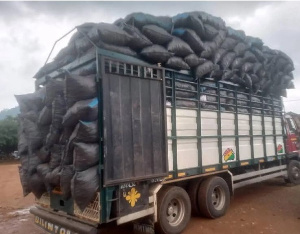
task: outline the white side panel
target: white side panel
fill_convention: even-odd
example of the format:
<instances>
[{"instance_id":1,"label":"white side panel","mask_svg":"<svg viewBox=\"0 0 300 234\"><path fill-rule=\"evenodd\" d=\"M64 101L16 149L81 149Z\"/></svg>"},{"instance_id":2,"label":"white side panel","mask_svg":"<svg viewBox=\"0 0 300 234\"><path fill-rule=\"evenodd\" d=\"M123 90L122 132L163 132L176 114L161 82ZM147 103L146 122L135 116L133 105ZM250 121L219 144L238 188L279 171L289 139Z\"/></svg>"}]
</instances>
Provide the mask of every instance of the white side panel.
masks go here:
<instances>
[{"instance_id":1,"label":"white side panel","mask_svg":"<svg viewBox=\"0 0 300 234\"><path fill-rule=\"evenodd\" d=\"M181 169L197 167L198 165L198 154L197 143L197 139L178 139L177 142L177 166L179 170Z\"/></svg>"},{"instance_id":2,"label":"white side panel","mask_svg":"<svg viewBox=\"0 0 300 234\"><path fill-rule=\"evenodd\" d=\"M217 122L217 114L216 112L208 111L201 111L201 135L204 136L216 136L217 134L218 125Z\"/></svg>"},{"instance_id":3,"label":"white side panel","mask_svg":"<svg viewBox=\"0 0 300 234\"><path fill-rule=\"evenodd\" d=\"M252 123L253 131L253 135L262 135L262 116L252 116Z\"/></svg>"},{"instance_id":4,"label":"white side panel","mask_svg":"<svg viewBox=\"0 0 300 234\"><path fill-rule=\"evenodd\" d=\"M221 113L221 134L224 135L235 135L235 122L234 124L235 117L233 113Z\"/></svg>"},{"instance_id":5,"label":"white side panel","mask_svg":"<svg viewBox=\"0 0 300 234\"><path fill-rule=\"evenodd\" d=\"M265 123L265 133L266 135L270 135L273 134L273 128L272 121L272 117L264 117Z\"/></svg>"},{"instance_id":6,"label":"white side panel","mask_svg":"<svg viewBox=\"0 0 300 234\"><path fill-rule=\"evenodd\" d=\"M231 138L223 138L222 141L222 159L223 163L225 162L229 162L236 161L236 151L235 138L233 137Z\"/></svg>"},{"instance_id":7,"label":"white side panel","mask_svg":"<svg viewBox=\"0 0 300 234\"><path fill-rule=\"evenodd\" d=\"M203 138L202 141L202 165L205 166L216 164L220 163L219 162L218 142L217 138Z\"/></svg>"},{"instance_id":8,"label":"white side panel","mask_svg":"<svg viewBox=\"0 0 300 234\"><path fill-rule=\"evenodd\" d=\"M249 135L250 133L249 116L250 115L245 115L239 114L238 117L238 124L239 132L238 130L239 135Z\"/></svg>"},{"instance_id":9,"label":"white side panel","mask_svg":"<svg viewBox=\"0 0 300 234\"><path fill-rule=\"evenodd\" d=\"M168 163L169 171L172 171L173 169L173 155L172 144L172 140L168 140Z\"/></svg>"},{"instance_id":10,"label":"white side panel","mask_svg":"<svg viewBox=\"0 0 300 234\"><path fill-rule=\"evenodd\" d=\"M240 160L246 160L251 159L251 150L250 137L241 137L239 140L239 154Z\"/></svg>"},{"instance_id":11,"label":"white side panel","mask_svg":"<svg viewBox=\"0 0 300 234\"><path fill-rule=\"evenodd\" d=\"M171 136L172 134L171 135L172 127L171 115L172 116L171 108L166 108L167 122L167 136Z\"/></svg>"},{"instance_id":12,"label":"white side panel","mask_svg":"<svg viewBox=\"0 0 300 234\"><path fill-rule=\"evenodd\" d=\"M254 145L254 158L263 158L264 156L263 140L263 137L254 137L253 141Z\"/></svg>"},{"instance_id":13,"label":"white side panel","mask_svg":"<svg viewBox=\"0 0 300 234\"><path fill-rule=\"evenodd\" d=\"M197 112L196 110L176 109L176 120L177 136L197 136Z\"/></svg>"},{"instance_id":14,"label":"white side panel","mask_svg":"<svg viewBox=\"0 0 300 234\"><path fill-rule=\"evenodd\" d=\"M276 135L282 135L283 130L282 127L281 122L281 118L275 118L275 125Z\"/></svg>"},{"instance_id":15,"label":"white side panel","mask_svg":"<svg viewBox=\"0 0 300 234\"><path fill-rule=\"evenodd\" d=\"M270 137L266 137L266 150L267 156L274 156L275 154L275 150L274 146L275 148L274 141L274 137L270 136L272 137L268 136Z\"/></svg>"}]
</instances>

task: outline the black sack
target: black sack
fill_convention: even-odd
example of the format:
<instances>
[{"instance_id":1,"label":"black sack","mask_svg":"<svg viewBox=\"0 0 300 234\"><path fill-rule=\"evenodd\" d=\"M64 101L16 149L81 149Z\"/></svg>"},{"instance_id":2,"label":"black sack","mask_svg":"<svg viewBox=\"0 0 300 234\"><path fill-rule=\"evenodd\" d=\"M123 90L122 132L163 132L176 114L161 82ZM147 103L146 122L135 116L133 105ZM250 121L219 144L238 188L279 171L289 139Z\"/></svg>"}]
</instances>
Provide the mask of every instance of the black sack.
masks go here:
<instances>
[{"instance_id":1,"label":"black sack","mask_svg":"<svg viewBox=\"0 0 300 234\"><path fill-rule=\"evenodd\" d=\"M222 48L219 48L215 53L213 57L213 60L212 60L214 64L216 64L220 62L223 57L227 52L228 51Z\"/></svg>"},{"instance_id":2,"label":"black sack","mask_svg":"<svg viewBox=\"0 0 300 234\"><path fill-rule=\"evenodd\" d=\"M73 163L75 171L82 171L87 169L98 164L99 160L99 144L90 144L82 143L76 142L78 143L74 143Z\"/></svg>"},{"instance_id":3,"label":"black sack","mask_svg":"<svg viewBox=\"0 0 300 234\"><path fill-rule=\"evenodd\" d=\"M115 45L120 46L126 46L130 42L131 38L129 34L115 25L107 23L99 23L97 26L99 36L102 41L106 43Z\"/></svg>"},{"instance_id":4,"label":"black sack","mask_svg":"<svg viewBox=\"0 0 300 234\"><path fill-rule=\"evenodd\" d=\"M207 60L203 58L199 58L196 54L191 54L187 56L184 59L184 60L187 64L188 66L192 68L197 66L206 62Z\"/></svg>"},{"instance_id":5,"label":"black sack","mask_svg":"<svg viewBox=\"0 0 300 234\"><path fill-rule=\"evenodd\" d=\"M43 146L41 149L36 152L36 154L41 161L41 162L46 163L50 161L50 158L51 152L47 147Z\"/></svg>"},{"instance_id":6,"label":"black sack","mask_svg":"<svg viewBox=\"0 0 300 234\"><path fill-rule=\"evenodd\" d=\"M205 42L204 45L204 51L201 52L201 57L204 58L211 58L216 50L217 50L217 46L215 42Z\"/></svg>"},{"instance_id":7,"label":"black sack","mask_svg":"<svg viewBox=\"0 0 300 234\"><path fill-rule=\"evenodd\" d=\"M46 92L45 88L42 88L37 91L33 93L26 94L20 95L15 95L15 97L19 105L21 114L22 113L25 113L29 111L33 111L38 112L44 107L45 96L45 92Z\"/></svg>"},{"instance_id":8,"label":"black sack","mask_svg":"<svg viewBox=\"0 0 300 234\"><path fill-rule=\"evenodd\" d=\"M60 135L60 130L56 129L51 126L50 125L50 130L46 137L45 142L45 146L48 148L52 147L53 145L58 143Z\"/></svg>"},{"instance_id":9,"label":"black sack","mask_svg":"<svg viewBox=\"0 0 300 234\"><path fill-rule=\"evenodd\" d=\"M97 119L98 115L98 100L99 99L95 98L94 99L90 99L76 102L71 108L69 108L67 112L63 118L63 122L62 123L64 127L71 127L76 125L79 121L79 120L86 121L94 121Z\"/></svg>"},{"instance_id":10,"label":"black sack","mask_svg":"<svg viewBox=\"0 0 300 234\"><path fill-rule=\"evenodd\" d=\"M198 53L204 50L204 45L202 41L195 31L191 30L192 29L181 28L177 28L173 30L172 34L183 39L184 41L188 43L188 44L195 53Z\"/></svg>"},{"instance_id":11,"label":"black sack","mask_svg":"<svg viewBox=\"0 0 300 234\"><path fill-rule=\"evenodd\" d=\"M217 35L218 34L218 30L216 29L212 26L208 24L204 24L205 33L204 38L206 40L213 40Z\"/></svg>"},{"instance_id":12,"label":"black sack","mask_svg":"<svg viewBox=\"0 0 300 234\"><path fill-rule=\"evenodd\" d=\"M76 126L70 137L70 141L68 142L78 142L91 143L95 143L99 141L98 126L98 121L94 121L90 122L79 121L79 122Z\"/></svg>"},{"instance_id":13,"label":"black sack","mask_svg":"<svg viewBox=\"0 0 300 234\"><path fill-rule=\"evenodd\" d=\"M166 62L165 67L166 67L177 70L189 70L190 68L188 64L184 62L182 58L174 56L172 57Z\"/></svg>"},{"instance_id":14,"label":"black sack","mask_svg":"<svg viewBox=\"0 0 300 234\"><path fill-rule=\"evenodd\" d=\"M131 37L131 39L128 45L131 48L138 51L148 46L150 46L154 44L145 36L141 33L139 29L131 25L125 24L123 25L122 26L123 30L127 32Z\"/></svg>"},{"instance_id":15,"label":"black sack","mask_svg":"<svg viewBox=\"0 0 300 234\"><path fill-rule=\"evenodd\" d=\"M75 173L73 166L74 165L65 165L67 166L63 166L60 173L60 186L62 193L63 198L66 200L68 200L71 196L71 181Z\"/></svg>"},{"instance_id":16,"label":"black sack","mask_svg":"<svg viewBox=\"0 0 300 234\"><path fill-rule=\"evenodd\" d=\"M171 41L172 39L172 35L170 35L167 31L162 28L155 25L147 25L143 27L142 31L145 36L150 39L151 42L155 44L162 45L163 45Z\"/></svg>"},{"instance_id":17,"label":"black sack","mask_svg":"<svg viewBox=\"0 0 300 234\"><path fill-rule=\"evenodd\" d=\"M47 184L48 183L51 188L55 187L60 186L60 179L61 171L61 167L59 167L61 166L57 167L50 172L48 173L47 174L45 178Z\"/></svg>"},{"instance_id":18,"label":"black sack","mask_svg":"<svg viewBox=\"0 0 300 234\"><path fill-rule=\"evenodd\" d=\"M59 130L62 128L62 124L63 116L65 115L66 111L66 106L65 99L61 96L60 95L56 97L55 98L52 104L52 128Z\"/></svg>"},{"instance_id":19,"label":"black sack","mask_svg":"<svg viewBox=\"0 0 300 234\"><path fill-rule=\"evenodd\" d=\"M46 179L46 175L51 171L48 164L46 163L42 164L41 164L37 166L37 174L38 174L40 178L42 178L43 181L47 191L50 192L51 190L50 186Z\"/></svg>"},{"instance_id":20,"label":"black sack","mask_svg":"<svg viewBox=\"0 0 300 234\"><path fill-rule=\"evenodd\" d=\"M64 93L67 105L68 108L78 101L83 100L89 99L93 98L97 96L97 90L95 78L96 75L94 74L87 76L83 76L72 74L68 72L66 72L65 85Z\"/></svg>"},{"instance_id":21,"label":"black sack","mask_svg":"<svg viewBox=\"0 0 300 234\"><path fill-rule=\"evenodd\" d=\"M38 124L41 125L50 125L52 121L52 109L46 106L45 106L40 113L38 119Z\"/></svg>"},{"instance_id":22,"label":"black sack","mask_svg":"<svg viewBox=\"0 0 300 234\"><path fill-rule=\"evenodd\" d=\"M228 37L227 37L221 45L220 47L229 51L229 50L233 50L236 45L237 45L238 41L235 40L235 39Z\"/></svg>"},{"instance_id":23,"label":"black sack","mask_svg":"<svg viewBox=\"0 0 300 234\"><path fill-rule=\"evenodd\" d=\"M124 20L125 23L132 25L140 29L145 25L155 25L160 27L169 32L171 32L173 25L172 18L165 16L154 16L152 15L139 12L137 13L128 14Z\"/></svg>"},{"instance_id":24,"label":"black sack","mask_svg":"<svg viewBox=\"0 0 300 234\"><path fill-rule=\"evenodd\" d=\"M190 46L185 42L179 38L177 37L173 37L172 41L169 42L167 46L167 50L174 54L176 56L180 57L184 57L190 54L192 54L194 53Z\"/></svg>"},{"instance_id":25,"label":"black sack","mask_svg":"<svg viewBox=\"0 0 300 234\"><path fill-rule=\"evenodd\" d=\"M200 79L201 78L205 75L210 73L214 68L214 64L210 61L208 61L203 64L197 66L195 70L196 79Z\"/></svg>"},{"instance_id":26,"label":"black sack","mask_svg":"<svg viewBox=\"0 0 300 234\"><path fill-rule=\"evenodd\" d=\"M30 188L32 192L38 200L39 199L40 199L43 194L47 191L43 180L37 173L35 173L29 177Z\"/></svg>"},{"instance_id":27,"label":"black sack","mask_svg":"<svg viewBox=\"0 0 300 234\"><path fill-rule=\"evenodd\" d=\"M174 27L174 28L178 28L182 27L185 28L189 28L195 31L200 37L201 39L205 34L205 29L203 23L200 18L197 17L197 14L191 13L182 13L173 17Z\"/></svg>"},{"instance_id":28,"label":"black sack","mask_svg":"<svg viewBox=\"0 0 300 234\"><path fill-rule=\"evenodd\" d=\"M62 79L49 79L45 87L45 102L46 106L51 107L52 103L54 99L57 95L63 95L64 89L64 80Z\"/></svg>"},{"instance_id":29,"label":"black sack","mask_svg":"<svg viewBox=\"0 0 300 234\"><path fill-rule=\"evenodd\" d=\"M27 119L24 119L24 131L27 137L27 142L30 150L31 149L33 151L41 147L43 143L43 139L40 131L38 127L37 123Z\"/></svg>"},{"instance_id":30,"label":"black sack","mask_svg":"<svg viewBox=\"0 0 300 234\"><path fill-rule=\"evenodd\" d=\"M18 166L19 172L20 180L22 187L23 193L23 197L27 196L31 191L29 181L29 179L27 171L23 170L23 167L22 166Z\"/></svg>"},{"instance_id":31,"label":"black sack","mask_svg":"<svg viewBox=\"0 0 300 234\"><path fill-rule=\"evenodd\" d=\"M238 58L235 58L231 64L231 68L234 69L240 69L244 64L244 59L240 57L236 57Z\"/></svg>"},{"instance_id":32,"label":"black sack","mask_svg":"<svg viewBox=\"0 0 300 234\"><path fill-rule=\"evenodd\" d=\"M81 172L76 172L72 179L71 184L71 188L72 196L74 200L82 212L84 210L93 199L95 197L96 193L99 188L99 181L98 166L95 166Z\"/></svg>"},{"instance_id":33,"label":"black sack","mask_svg":"<svg viewBox=\"0 0 300 234\"><path fill-rule=\"evenodd\" d=\"M249 48L245 43L241 42L239 43L235 46L233 50L236 54L238 56L243 56L246 50Z\"/></svg>"},{"instance_id":34,"label":"black sack","mask_svg":"<svg viewBox=\"0 0 300 234\"><path fill-rule=\"evenodd\" d=\"M60 165L63 155L64 146L56 144L55 143L51 149L51 156L49 164L49 168L52 170Z\"/></svg>"},{"instance_id":35,"label":"black sack","mask_svg":"<svg viewBox=\"0 0 300 234\"><path fill-rule=\"evenodd\" d=\"M135 57L136 55L137 57L137 53L131 49L127 46L118 46L105 43L101 41L99 41L96 45L101 48L112 51L123 54Z\"/></svg>"},{"instance_id":36,"label":"black sack","mask_svg":"<svg viewBox=\"0 0 300 234\"><path fill-rule=\"evenodd\" d=\"M152 63L165 63L173 54L168 51L163 47L159 45L155 45L144 48L140 53L143 58L146 58L144 59Z\"/></svg>"},{"instance_id":37,"label":"black sack","mask_svg":"<svg viewBox=\"0 0 300 234\"><path fill-rule=\"evenodd\" d=\"M219 48L226 38L226 31L224 30L220 30L217 35L213 40L217 45L218 49Z\"/></svg>"},{"instance_id":38,"label":"black sack","mask_svg":"<svg viewBox=\"0 0 300 234\"><path fill-rule=\"evenodd\" d=\"M228 53L224 55L221 61L221 67L225 70L229 68L236 56L237 55L233 52L228 52Z\"/></svg>"}]
</instances>

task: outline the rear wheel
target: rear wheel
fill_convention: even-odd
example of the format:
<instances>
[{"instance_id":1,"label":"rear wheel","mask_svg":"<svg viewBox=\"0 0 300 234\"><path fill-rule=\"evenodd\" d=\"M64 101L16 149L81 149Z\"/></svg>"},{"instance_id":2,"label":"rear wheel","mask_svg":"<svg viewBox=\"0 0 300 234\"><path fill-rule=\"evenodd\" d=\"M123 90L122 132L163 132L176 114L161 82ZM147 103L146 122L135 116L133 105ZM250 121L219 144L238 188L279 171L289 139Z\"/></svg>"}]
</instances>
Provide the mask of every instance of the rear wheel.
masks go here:
<instances>
[{"instance_id":1,"label":"rear wheel","mask_svg":"<svg viewBox=\"0 0 300 234\"><path fill-rule=\"evenodd\" d=\"M223 178L215 176L207 179L203 182L201 184L199 188L198 197L198 202L200 213L209 218L216 218L224 215L225 214L230 203L230 192L228 186L226 182Z\"/></svg>"},{"instance_id":2,"label":"rear wheel","mask_svg":"<svg viewBox=\"0 0 300 234\"><path fill-rule=\"evenodd\" d=\"M300 164L299 162L295 160L291 160L288 165L288 177L287 182L294 183L292 184L299 185L300 183Z\"/></svg>"},{"instance_id":3,"label":"rear wheel","mask_svg":"<svg viewBox=\"0 0 300 234\"><path fill-rule=\"evenodd\" d=\"M189 197L186 191L180 187L174 186L170 186L172 187L167 187L161 191L158 195L158 220L156 226L156 228L159 233L174 234L181 233L186 227L190 219L191 213L191 206Z\"/></svg>"}]
</instances>

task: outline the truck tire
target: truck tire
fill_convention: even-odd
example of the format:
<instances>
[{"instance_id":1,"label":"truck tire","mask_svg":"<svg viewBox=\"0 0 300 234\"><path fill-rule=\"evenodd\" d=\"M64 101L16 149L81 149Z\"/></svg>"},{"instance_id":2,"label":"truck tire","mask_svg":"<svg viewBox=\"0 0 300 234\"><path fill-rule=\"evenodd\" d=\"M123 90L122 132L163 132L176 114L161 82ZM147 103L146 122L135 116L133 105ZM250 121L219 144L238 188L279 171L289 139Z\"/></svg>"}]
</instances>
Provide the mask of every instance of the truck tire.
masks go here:
<instances>
[{"instance_id":1,"label":"truck tire","mask_svg":"<svg viewBox=\"0 0 300 234\"><path fill-rule=\"evenodd\" d=\"M300 162L299 162L295 160L291 160L288 165L288 177L287 182L294 183L292 184L299 185L300 183Z\"/></svg>"},{"instance_id":2,"label":"truck tire","mask_svg":"<svg viewBox=\"0 0 300 234\"><path fill-rule=\"evenodd\" d=\"M198 195L198 203L201 214L209 218L217 218L224 215L225 214L230 203L230 192L228 186L226 182L223 178L216 176L214 176L209 178L202 182L199 188Z\"/></svg>"},{"instance_id":3,"label":"truck tire","mask_svg":"<svg viewBox=\"0 0 300 234\"><path fill-rule=\"evenodd\" d=\"M199 179L195 180L194 180L189 183L187 191L191 202L191 211L193 216L200 216L201 214L200 209L199 211L198 198L198 194L200 183L201 185L201 180Z\"/></svg>"},{"instance_id":4,"label":"truck tire","mask_svg":"<svg viewBox=\"0 0 300 234\"><path fill-rule=\"evenodd\" d=\"M158 233L173 234L181 233L186 227L190 219L191 215L191 205L189 197L186 191L180 187L174 186L170 186L162 190L158 195L158 204L157 202L158 210L158 220L156 224L156 230Z\"/></svg>"}]
</instances>

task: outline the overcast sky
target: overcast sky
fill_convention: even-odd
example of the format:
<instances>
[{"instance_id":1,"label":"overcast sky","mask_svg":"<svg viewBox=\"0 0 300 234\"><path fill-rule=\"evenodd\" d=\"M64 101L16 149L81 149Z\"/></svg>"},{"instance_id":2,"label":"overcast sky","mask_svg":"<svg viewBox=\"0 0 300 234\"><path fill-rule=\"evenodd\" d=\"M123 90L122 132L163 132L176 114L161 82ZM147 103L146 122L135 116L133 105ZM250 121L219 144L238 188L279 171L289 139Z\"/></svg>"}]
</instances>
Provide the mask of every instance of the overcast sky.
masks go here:
<instances>
[{"instance_id":1,"label":"overcast sky","mask_svg":"<svg viewBox=\"0 0 300 234\"><path fill-rule=\"evenodd\" d=\"M265 44L274 49L279 49L286 53L293 59L295 66L294 72L296 89L288 91L288 97L285 101L286 111L292 111L300 113L300 24L300 2L0 2L0 87L0 110L13 107L17 105L13 95L34 92L34 81L33 76L44 63L54 43L57 39L76 26L85 22L105 22L112 23L117 19L130 13L139 11L156 15L165 15L172 16L182 12L200 10L223 18L228 26L245 31L249 35L261 38ZM53 55L57 53L60 48L67 44L67 39L59 44Z\"/></svg>"}]
</instances>

